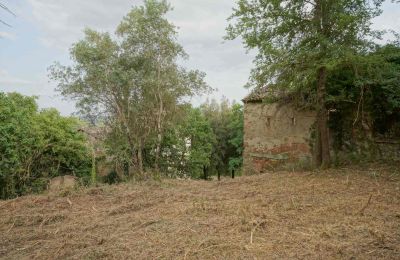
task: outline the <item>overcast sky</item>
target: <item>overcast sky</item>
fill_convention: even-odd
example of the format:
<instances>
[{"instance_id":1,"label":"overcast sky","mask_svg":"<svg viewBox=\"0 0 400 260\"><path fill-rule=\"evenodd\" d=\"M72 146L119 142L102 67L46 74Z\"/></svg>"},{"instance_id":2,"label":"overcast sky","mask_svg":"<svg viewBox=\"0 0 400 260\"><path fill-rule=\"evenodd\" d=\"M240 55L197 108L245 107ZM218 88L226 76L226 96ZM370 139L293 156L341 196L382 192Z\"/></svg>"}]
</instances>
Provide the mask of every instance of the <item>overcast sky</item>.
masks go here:
<instances>
[{"instance_id":1,"label":"overcast sky","mask_svg":"<svg viewBox=\"0 0 400 260\"><path fill-rule=\"evenodd\" d=\"M72 43L81 38L83 28L88 27L103 31L108 31L112 33L119 22L132 6L141 4L142 0L0 0L16 13L16 18L0 9L0 18L13 26L9 28L0 24L0 91L10 92L15 91L28 95L35 95L39 97L40 108L55 107L65 114L69 114L75 111L74 104L68 101L64 101L54 90L55 84L47 79L47 68L55 61L59 61L64 64L70 64L68 51ZM240 41L223 41L227 24L226 20L235 5L236 0L169 0L174 9L167 17L179 28L179 41L183 46L190 57L184 64L187 68L198 69L207 73L206 79L210 86L219 89L208 97L218 99L224 96L232 100L240 101L249 91L242 87L247 81L252 64L252 55L245 52ZM393 29L400 32L400 4L394 5L388 1L384 6L384 14L373 22L376 29ZM197 104L207 97L193 98L193 103Z\"/></svg>"}]
</instances>

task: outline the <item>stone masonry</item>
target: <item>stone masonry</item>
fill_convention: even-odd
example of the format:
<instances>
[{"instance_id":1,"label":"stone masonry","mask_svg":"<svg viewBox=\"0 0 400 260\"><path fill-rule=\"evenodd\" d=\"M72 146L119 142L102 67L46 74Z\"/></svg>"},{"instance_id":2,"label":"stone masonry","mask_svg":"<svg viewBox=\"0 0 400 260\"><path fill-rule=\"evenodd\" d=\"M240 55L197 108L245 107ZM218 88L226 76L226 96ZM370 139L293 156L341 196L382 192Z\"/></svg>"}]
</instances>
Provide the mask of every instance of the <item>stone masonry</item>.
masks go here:
<instances>
[{"instance_id":1,"label":"stone masonry","mask_svg":"<svg viewBox=\"0 0 400 260\"><path fill-rule=\"evenodd\" d=\"M244 104L244 174L249 174L262 173L275 167L287 163L293 163L300 160L311 160L310 138L311 128L315 121L317 115L312 111L298 111L288 104L283 104L276 103L268 104L262 101L265 94L259 95L253 93L243 100Z\"/></svg>"}]
</instances>

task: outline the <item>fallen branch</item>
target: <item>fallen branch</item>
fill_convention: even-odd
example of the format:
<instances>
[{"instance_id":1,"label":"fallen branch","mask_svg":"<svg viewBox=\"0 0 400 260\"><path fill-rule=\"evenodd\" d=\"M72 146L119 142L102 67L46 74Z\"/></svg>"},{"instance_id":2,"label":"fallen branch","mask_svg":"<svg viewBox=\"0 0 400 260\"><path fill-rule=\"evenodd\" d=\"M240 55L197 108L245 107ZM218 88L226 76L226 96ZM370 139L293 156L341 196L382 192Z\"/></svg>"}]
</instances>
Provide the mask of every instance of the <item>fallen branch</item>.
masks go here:
<instances>
[{"instance_id":1,"label":"fallen branch","mask_svg":"<svg viewBox=\"0 0 400 260\"><path fill-rule=\"evenodd\" d=\"M46 217L48 218L44 218L41 223L39 227L40 230L42 230L43 226L46 222L50 220L51 217Z\"/></svg>"},{"instance_id":2,"label":"fallen branch","mask_svg":"<svg viewBox=\"0 0 400 260\"><path fill-rule=\"evenodd\" d=\"M265 221L262 221L257 224L256 225L251 231L250 240L250 244L253 244L253 236L255 232L260 225L265 223Z\"/></svg>"},{"instance_id":3,"label":"fallen branch","mask_svg":"<svg viewBox=\"0 0 400 260\"><path fill-rule=\"evenodd\" d=\"M297 209L296 202L295 204L294 197L291 197L291 201L294 209Z\"/></svg>"},{"instance_id":4,"label":"fallen branch","mask_svg":"<svg viewBox=\"0 0 400 260\"><path fill-rule=\"evenodd\" d=\"M12 229L15 225L15 220L9 229L8 229L6 233L8 234Z\"/></svg>"},{"instance_id":5,"label":"fallen branch","mask_svg":"<svg viewBox=\"0 0 400 260\"><path fill-rule=\"evenodd\" d=\"M132 231L134 232L142 228L150 226L157 223L161 222L163 220L154 220L146 222L142 224L141 224L133 229Z\"/></svg>"},{"instance_id":6,"label":"fallen branch","mask_svg":"<svg viewBox=\"0 0 400 260\"><path fill-rule=\"evenodd\" d=\"M358 214L363 215L365 210L366 210L366 209L370 204L372 198L372 194L371 194L367 202L359 212Z\"/></svg>"}]
</instances>

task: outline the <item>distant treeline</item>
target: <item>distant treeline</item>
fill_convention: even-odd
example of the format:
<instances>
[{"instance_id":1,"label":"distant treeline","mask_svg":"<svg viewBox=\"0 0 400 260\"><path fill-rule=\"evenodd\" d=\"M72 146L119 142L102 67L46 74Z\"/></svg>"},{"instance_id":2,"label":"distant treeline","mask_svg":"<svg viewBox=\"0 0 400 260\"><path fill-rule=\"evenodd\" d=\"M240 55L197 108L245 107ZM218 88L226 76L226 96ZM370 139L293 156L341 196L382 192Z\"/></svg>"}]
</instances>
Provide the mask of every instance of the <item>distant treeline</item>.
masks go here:
<instances>
[{"instance_id":1,"label":"distant treeline","mask_svg":"<svg viewBox=\"0 0 400 260\"><path fill-rule=\"evenodd\" d=\"M73 175L80 178L81 184L85 185L100 181L110 182L110 176L96 176L96 164L108 159L112 166L122 165L122 176L112 181L121 181L144 176L138 176L138 172L129 172L130 157L126 152L130 146L114 132L101 131L99 140L94 144L82 129L92 128L105 129L99 126L88 126L89 123L73 117L63 117L54 109L39 110L34 97L28 97L15 93L0 93L0 198L5 199L45 190L51 178L62 175ZM205 168L208 177L219 174L226 175L233 169L240 170L242 162L243 122L243 112L242 106L223 99L220 103L212 101L195 108L188 104L180 109L180 120L168 125L164 132L160 149L159 170L155 172L154 164L156 157L156 137L148 139L142 148L143 160L143 168L147 175L153 174L166 177L176 177L203 178ZM107 159L94 154L94 145L99 149L105 152ZM110 174L118 168L114 167L106 174Z\"/></svg>"}]
</instances>

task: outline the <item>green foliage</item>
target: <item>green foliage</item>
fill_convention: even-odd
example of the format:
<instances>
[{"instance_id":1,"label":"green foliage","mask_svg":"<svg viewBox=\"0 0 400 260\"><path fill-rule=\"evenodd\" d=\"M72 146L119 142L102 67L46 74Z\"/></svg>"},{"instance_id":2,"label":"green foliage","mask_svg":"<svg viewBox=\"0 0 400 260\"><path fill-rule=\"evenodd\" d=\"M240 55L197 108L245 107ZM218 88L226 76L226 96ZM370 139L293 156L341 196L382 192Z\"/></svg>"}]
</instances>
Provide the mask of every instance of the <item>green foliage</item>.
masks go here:
<instances>
[{"instance_id":1,"label":"green foliage","mask_svg":"<svg viewBox=\"0 0 400 260\"><path fill-rule=\"evenodd\" d=\"M371 19L381 13L380 7L383 0L372 1L346 0L267 0L263 1L251 0L240 0L230 19L232 23L227 29L227 39L233 39L239 37L243 38L245 46L250 49L258 49L258 54L254 61L254 68L250 77L249 86L255 86L262 87L274 83L273 86L288 91L303 91L310 93L315 89L318 69L322 67L333 69L344 61L352 59L360 53L367 51L372 45L371 40L381 34L370 29Z\"/></svg>"},{"instance_id":2,"label":"green foliage","mask_svg":"<svg viewBox=\"0 0 400 260\"><path fill-rule=\"evenodd\" d=\"M178 175L180 176L185 175L194 178L199 178L203 177L203 171L205 166L209 176L218 174L223 175L229 175L230 169L238 169L242 167L243 135L243 107L238 104L231 104L226 100L222 100L220 104L214 101L203 104L200 108L194 108L187 106L181 109L180 117L181 119L177 124L167 129L164 140L163 138L161 164L163 170L172 176Z\"/></svg>"},{"instance_id":3,"label":"green foliage","mask_svg":"<svg viewBox=\"0 0 400 260\"><path fill-rule=\"evenodd\" d=\"M167 129L162 145L161 160L162 171L172 176L189 176L193 178L200 178L203 173L203 167L207 167L211 164L212 143L215 138L211 128L210 124L199 108L194 108L187 104L186 106L182 107L180 115L182 119L175 125Z\"/></svg>"},{"instance_id":4,"label":"green foliage","mask_svg":"<svg viewBox=\"0 0 400 260\"><path fill-rule=\"evenodd\" d=\"M317 114L315 139L313 145L313 162L316 167L328 168L331 164L328 125L327 90L327 78L332 72L344 63L353 63L360 55L368 53L375 45L372 40L379 38L382 33L371 29L372 19L381 13L381 6L384 0L266 0L262 1L254 0L239 0L238 5L230 19L232 23L227 29L228 33L227 39L243 38L245 46L249 49L257 49L258 53L254 61L255 67L252 71L248 86L265 87L267 86L276 93L292 98L291 102L298 105L307 106L315 109Z\"/></svg>"},{"instance_id":5,"label":"green foliage","mask_svg":"<svg viewBox=\"0 0 400 260\"><path fill-rule=\"evenodd\" d=\"M201 106L202 111L210 123L215 138L212 144L212 152L210 169L210 174L230 175L230 170L240 168L242 164L243 136L243 115L242 106L238 104L231 104L228 100L224 99L219 103L214 100Z\"/></svg>"},{"instance_id":6,"label":"green foliage","mask_svg":"<svg viewBox=\"0 0 400 260\"><path fill-rule=\"evenodd\" d=\"M0 93L0 187L0 198L9 198L33 192L39 192L46 188L47 180L52 177L56 176L69 174L84 178L90 175L90 160L88 154L85 137L77 131L81 123L74 118L62 117L57 111L52 109L39 111L34 97L26 97L19 94L13 93L8 94Z\"/></svg>"},{"instance_id":7,"label":"green foliage","mask_svg":"<svg viewBox=\"0 0 400 260\"><path fill-rule=\"evenodd\" d=\"M234 147L234 152L230 155L229 160L229 171L239 169L243 166L243 159L242 155L243 153L244 123L244 117L243 106L239 104L233 104L228 127L230 130L230 137L228 143Z\"/></svg>"},{"instance_id":8,"label":"green foliage","mask_svg":"<svg viewBox=\"0 0 400 260\"><path fill-rule=\"evenodd\" d=\"M97 181L96 163L96 158L94 149L92 146L92 153L91 170L91 183L92 185L96 185Z\"/></svg>"},{"instance_id":9,"label":"green foliage","mask_svg":"<svg viewBox=\"0 0 400 260\"><path fill-rule=\"evenodd\" d=\"M331 116L331 127L334 131L336 149L346 149L357 148L354 144L355 131L359 131L358 135L372 134L374 138L380 137L391 138L397 138L400 134L400 127L398 123L400 119L400 47L395 45L391 44L377 48L375 52L360 56L352 63L344 63L333 71L328 81L328 105L336 111Z\"/></svg>"},{"instance_id":10,"label":"green foliage","mask_svg":"<svg viewBox=\"0 0 400 260\"><path fill-rule=\"evenodd\" d=\"M107 150L112 158L121 165L128 165L128 172L131 176L136 172L142 173L144 166L153 167L150 162L154 163L154 168L158 168L160 154L164 136L169 128L177 120L176 116L179 110L185 102L186 98L205 91L209 88L204 81L204 73L197 71L189 71L177 65L177 60L186 58L186 54L177 42L177 34L175 26L164 17L171 8L166 1L146 0L143 6L135 7L125 16L116 30L115 38L106 33L100 33L89 29L85 30L85 38L74 45L71 50L71 56L74 62L72 66L67 67L57 64L51 68L51 77L58 82L58 90L65 96L76 100L82 114L87 118L93 118L97 114L102 116L102 120L108 130Z\"/></svg>"},{"instance_id":11,"label":"green foliage","mask_svg":"<svg viewBox=\"0 0 400 260\"><path fill-rule=\"evenodd\" d=\"M183 132L183 134L187 138L183 139L188 141L189 148L187 154L188 152L188 158L187 169L191 176L196 178L200 177L203 172L203 167L209 167L211 163L212 143L215 137L214 137L211 126L206 117L202 114L200 109L195 108L190 110L187 122L186 120Z\"/></svg>"}]
</instances>

